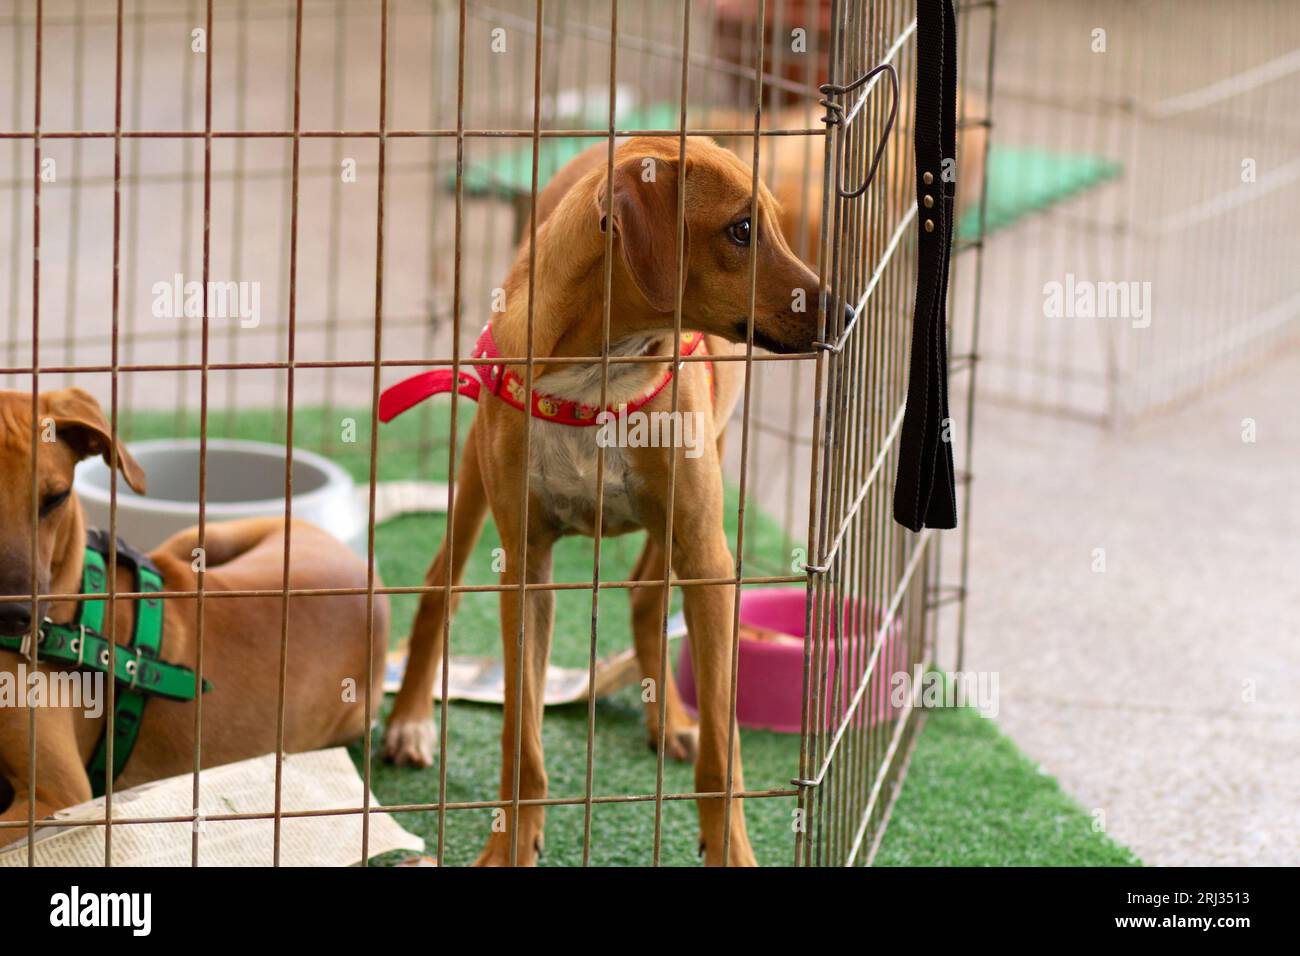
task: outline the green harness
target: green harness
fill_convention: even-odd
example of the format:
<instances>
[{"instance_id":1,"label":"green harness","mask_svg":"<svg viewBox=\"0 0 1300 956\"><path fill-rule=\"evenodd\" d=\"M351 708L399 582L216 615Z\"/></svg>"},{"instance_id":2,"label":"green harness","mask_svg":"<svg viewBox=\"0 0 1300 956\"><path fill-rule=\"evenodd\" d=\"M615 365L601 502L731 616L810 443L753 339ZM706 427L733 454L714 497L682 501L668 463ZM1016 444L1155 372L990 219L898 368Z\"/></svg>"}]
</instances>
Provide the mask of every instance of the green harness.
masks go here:
<instances>
[{"instance_id":1,"label":"green harness","mask_svg":"<svg viewBox=\"0 0 1300 956\"><path fill-rule=\"evenodd\" d=\"M191 668L159 660L163 636L163 599L159 597L137 598L134 630L130 644L118 647L110 659L110 639L104 634L105 600L81 601L76 616L71 624L56 624L47 618L38 631L35 659L108 674L111 658L118 687L113 716L100 738L87 769L95 797L102 795L106 787L108 726L114 728L113 779L121 775L137 741L144 708L150 695L177 701L192 701L196 695L195 675ZM87 535L82 584L82 594L106 594L109 538L103 531L91 530ZM117 563L133 569L137 593L159 593L164 587L158 567L147 557L118 541ZM0 650L9 650L29 658L29 636L0 636ZM212 685L205 679L201 687L205 693Z\"/></svg>"}]
</instances>

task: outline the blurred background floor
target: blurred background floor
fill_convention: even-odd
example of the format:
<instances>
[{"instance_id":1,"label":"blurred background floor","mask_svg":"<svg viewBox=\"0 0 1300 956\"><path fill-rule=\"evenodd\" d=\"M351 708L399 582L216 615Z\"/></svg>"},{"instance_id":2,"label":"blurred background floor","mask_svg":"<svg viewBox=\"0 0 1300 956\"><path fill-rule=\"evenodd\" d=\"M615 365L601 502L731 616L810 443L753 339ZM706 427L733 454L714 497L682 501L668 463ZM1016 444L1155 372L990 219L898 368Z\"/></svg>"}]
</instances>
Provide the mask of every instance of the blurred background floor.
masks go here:
<instances>
[{"instance_id":1,"label":"blurred background floor","mask_svg":"<svg viewBox=\"0 0 1300 956\"><path fill-rule=\"evenodd\" d=\"M1300 499L1300 420L1295 416L1300 350L1292 349L1251 375L1181 411L1120 433L986 403L978 409L966 667L1000 672L1000 723L1006 732L1102 822L1110 836L1133 848L1144 862L1158 865L1295 864L1300 856L1300 647ZM1255 422L1256 441L1242 440L1249 418Z\"/></svg>"}]
</instances>

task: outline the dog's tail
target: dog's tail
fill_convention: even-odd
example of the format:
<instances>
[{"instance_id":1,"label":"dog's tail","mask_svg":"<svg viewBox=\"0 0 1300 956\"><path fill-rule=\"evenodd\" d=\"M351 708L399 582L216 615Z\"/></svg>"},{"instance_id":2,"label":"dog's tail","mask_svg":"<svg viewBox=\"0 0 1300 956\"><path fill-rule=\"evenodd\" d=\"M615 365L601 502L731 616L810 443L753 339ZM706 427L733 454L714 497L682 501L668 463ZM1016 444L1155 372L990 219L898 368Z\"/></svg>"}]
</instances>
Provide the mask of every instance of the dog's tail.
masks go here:
<instances>
[{"instance_id":1,"label":"dog's tail","mask_svg":"<svg viewBox=\"0 0 1300 956\"><path fill-rule=\"evenodd\" d=\"M207 525L203 549L203 565L208 571L224 565L265 544L273 544L277 549L282 547L284 521L277 517L259 517L220 522L211 522ZM199 544L198 527L194 526L176 533L159 547L158 551L188 565L196 555Z\"/></svg>"}]
</instances>

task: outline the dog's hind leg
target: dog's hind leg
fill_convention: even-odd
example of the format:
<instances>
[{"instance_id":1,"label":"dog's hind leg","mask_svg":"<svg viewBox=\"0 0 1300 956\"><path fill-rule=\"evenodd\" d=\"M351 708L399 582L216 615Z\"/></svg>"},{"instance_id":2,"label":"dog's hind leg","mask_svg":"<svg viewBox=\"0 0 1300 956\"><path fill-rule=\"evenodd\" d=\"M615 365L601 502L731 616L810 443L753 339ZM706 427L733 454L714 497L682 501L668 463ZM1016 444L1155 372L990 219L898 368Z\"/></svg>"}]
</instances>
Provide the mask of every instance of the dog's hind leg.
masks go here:
<instances>
[{"instance_id":1,"label":"dog's hind leg","mask_svg":"<svg viewBox=\"0 0 1300 956\"><path fill-rule=\"evenodd\" d=\"M401 765L425 767L432 763L436 732L433 716L433 689L443 654L444 638L444 618L449 622L459 602L459 593L451 593L449 602L446 588L449 570L453 587L460 583L468 559L481 533L487 511L487 502L482 480L475 427L471 426L465 444L455 490L450 537L446 535L425 577L425 585L439 589L424 592L411 630L409 655L403 680L388 721L384 751L386 759Z\"/></svg>"},{"instance_id":2,"label":"dog's hind leg","mask_svg":"<svg viewBox=\"0 0 1300 956\"><path fill-rule=\"evenodd\" d=\"M699 733L698 726L685 711L670 667L663 671L665 680L661 694L656 688L661 672L660 640L663 623L665 562L664 550L658 542L648 538L631 577L633 581L660 582L657 586L644 586L630 589L631 616L635 648L643 679L654 683L642 686L655 690L645 702L646 725L651 747L657 749L660 730L660 709L662 705L667 721L664 738L666 756L679 761L694 762L698 747Z\"/></svg>"}]
</instances>

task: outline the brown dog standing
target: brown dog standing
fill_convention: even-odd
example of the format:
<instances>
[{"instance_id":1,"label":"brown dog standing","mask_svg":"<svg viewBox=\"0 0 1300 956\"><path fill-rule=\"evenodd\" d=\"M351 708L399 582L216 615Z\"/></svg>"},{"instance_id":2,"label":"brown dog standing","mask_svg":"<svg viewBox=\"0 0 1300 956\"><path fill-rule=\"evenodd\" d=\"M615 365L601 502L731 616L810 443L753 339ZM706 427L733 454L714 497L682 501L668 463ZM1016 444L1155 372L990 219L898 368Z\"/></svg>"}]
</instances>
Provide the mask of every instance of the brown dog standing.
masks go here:
<instances>
[{"instance_id":1,"label":"brown dog standing","mask_svg":"<svg viewBox=\"0 0 1300 956\"><path fill-rule=\"evenodd\" d=\"M595 356L602 350L605 225L614 229L610 354L671 356L677 286L678 143L672 139L638 138L617 148L611 202L606 202L605 145L589 149L561 171L538 198L533 344L535 356ZM704 333L711 356L742 353L749 311L751 254L757 259L754 344L785 353L810 350L817 331L818 277L792 253L780 230L780 208L764 186L759 188L757 221L751 222L752 172L736 155L703 138L690 138L685 156L685 270L681 328ZM703 423L699 447L606 447L602 534L613 535L644 528L649 538L632 577L651 584L630 590L635 646L643 675L657 681L664 592L666 527L670 461L677 456L672 522L672 570L681 579L731 580L737 571L723 526L722 431L743 387L742 363L713 362L713 389L704 362L685 362L678 373L679 410ZM552 544L564 534L593 534L595 526L597 430L534 419L527 458L523 411L486 394L466 440L455 496L451 577L458 582L490 506L507 558L502 585L550 581ZM699 792L726 791L734 586L699 584L682 588L700 704L699 740L671 681L647 708L647 727L653 743L662 718L670 756L695 760ZM507 690L502 737L501 799L513 793L516 713L522 707L520 798L544 798L547 784L541 742L542 697L553 619L553 592L531 590L524 605L523 661L515 653L522 606L518 589L503 590L500 601ZM386 754L397 762L428 766L433 754L432 689L443 640L444 591L429 591L423 597L413 630L409 665L386 734ZM529 257L525 246L506 279L506 311L493 319L493 335L501 356L526 355ZM599 407L601 366L581 364L535 366L534 391L549 397ZM533 864L542 841L543 809L525 806L503 832L492 832L479 864L508 864L513 827L518 826L518 863ZM606 407L630 403L663 378L671 362L610 364ZM720 798L698 801L701 841L708 864L723 864L725 805ZM739 800L730 811L729 864L754 864ZM444 585L449 567L445 540L425 579L429 585ZM642 410L649 414L671 411L671 388L665 388ZM521 567L521 498L528 494L526 556ZM744 788L737 735L732 788ZM514 676L523 665L522 699L514 698Z\"/></svg>"},{"instance_id":2,"label":"brown dog standing","mask_svg":"<svg viewBox=\"0 0 1300 956\"><path fill-rule=\"evenodd\" d=\"M40 427L52 426L55 442L39 441L36 464L39 501L38 554L32 555L32 395L0 391L0 596L30 595L33 564L41 594L80 593L86 534L82 512L72 488L75 464L85 457L111 454L110 426L94 397L74 387L39 396ZM275 750L281 633L281 596L208 598L204 610L204 675L213 685L203 696L202 766L211 767ZM365 686L367 671L366 595L298 596L290 604L284 747L290 753L350 742L366 733ZM72 707L36 707L36 818L92 797L86 765L104 730L107 714L92 718ZM206 591L279 590L283 579L283 519L254 519L209 525L206 536ZM152 697L145 706L137 743L114 787L123 788L193 769L193 703ZM366 588L366 564L342 543L309 523L293 522L290 588ZM0 707L0 773L10 792L0 793L1 821L28 819L30 712L24 707ZM197 648L196 600L165 599L161 660L194 668ZM162 574L164 591L195 591L197 574L192 567L197 528L175 535L149 555ZM0 635L24 634L45 618L63 624L76 618L77 601L42 602L34 616L29 599L0 601ZM374 700L379 700L389 623L388 602L379 594L374 611ZM118 645L129 643L137 610L134 599L115 601L115 635ZM118 466L128 485L143 494L146 476L124 447L117 446ZM16 671L21 661L17 653L0 649L0 669ZM117 591L132 592L133 575L118 563ZM0 846L26 836L25 828L0 828ZM48 674L66 667L40 661L34 667Z\"/></svg>"}]
</instances>

